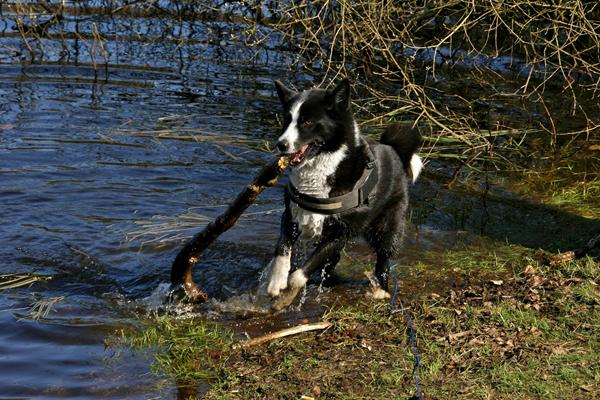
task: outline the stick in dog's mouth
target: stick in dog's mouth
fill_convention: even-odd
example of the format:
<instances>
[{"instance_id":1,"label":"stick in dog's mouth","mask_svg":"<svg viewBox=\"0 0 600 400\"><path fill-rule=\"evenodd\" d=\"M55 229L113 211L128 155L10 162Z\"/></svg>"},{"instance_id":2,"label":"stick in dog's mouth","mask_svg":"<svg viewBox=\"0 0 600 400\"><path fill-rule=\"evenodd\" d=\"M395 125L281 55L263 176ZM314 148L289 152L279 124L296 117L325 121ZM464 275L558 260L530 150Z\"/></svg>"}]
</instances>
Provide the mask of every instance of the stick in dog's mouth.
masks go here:
<instances>
[{"instance_id":1,"label":"stick in dog's mouth","mask_svg":"<svg viewBox=\"0 0 600 400\"><path fill-rule=\"evenodd\" d=\"M298 152L294 153L290 156L290 165L294 166L300 164L306 157L309 152L311 147L310 144L305 144L307 145L302 146L300 150Z\"/></svg>"}]
</instances>

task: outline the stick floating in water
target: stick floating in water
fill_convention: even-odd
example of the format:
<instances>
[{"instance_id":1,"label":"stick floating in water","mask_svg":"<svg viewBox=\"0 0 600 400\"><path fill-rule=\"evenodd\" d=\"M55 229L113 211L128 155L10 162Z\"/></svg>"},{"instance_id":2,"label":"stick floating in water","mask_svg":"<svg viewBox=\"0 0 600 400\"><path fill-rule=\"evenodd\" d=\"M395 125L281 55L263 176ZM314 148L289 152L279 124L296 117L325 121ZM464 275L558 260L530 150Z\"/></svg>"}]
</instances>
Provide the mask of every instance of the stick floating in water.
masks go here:
<instances>
[{"instance_id":1,"label":"stick floating in water","mask_svg":"<svg viewBox=\"0 0 600 400\"><path fill-rule=\"evenodd\" d=\"M255 179L240 192L236 198L229 206L224 213L219 216L191 239L176 256L171 269L171 285L176 288L175 297L182 297L189 302L204 302L208 301L208 295L194 283L192 274L194 266L203 252L215 239L234 225L245 210L254 203L257 197L265 188L273 186L279 177L288 167L289 161L287 157L281 156L275 158L263 168Z\"/></svg>"}]
</instances>

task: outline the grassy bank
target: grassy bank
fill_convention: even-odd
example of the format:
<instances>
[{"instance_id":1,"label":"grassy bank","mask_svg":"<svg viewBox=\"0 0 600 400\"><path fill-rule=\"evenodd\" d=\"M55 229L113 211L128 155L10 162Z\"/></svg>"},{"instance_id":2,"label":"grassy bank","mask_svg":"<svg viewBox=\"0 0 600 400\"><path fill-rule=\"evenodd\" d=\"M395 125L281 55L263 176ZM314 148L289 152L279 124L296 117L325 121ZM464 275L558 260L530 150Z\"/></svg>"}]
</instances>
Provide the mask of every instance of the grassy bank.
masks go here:
<instances>
[{"instance_id":1,"label":"grassy bank","mask_svg":"<svg viewBox=\"0 0 600 400\"><path fill-rule=\"evenodd\" d=\"M418 300L405 305L413 315L418 338L417 344L422 356L421 384L427 399L542 398L546 399L593 398L600 394L600 342L600 316L599 265L591 259L551 268L541 266L531 260L524 260L513 277L453 289L439 293L430 293ZM236 378L221 380L213 387L207 398L298 398L302 396L325 398L368 399L410 398L416 393L412 377L413 359L407 340L407 323L399 313L391 313L387 305L361 302L351 307L333 307L323 317L335 323L335 328L318 335L308 335L280 341L239 353L228 367L228 375Z\"/></svg>"},{"instance_id":2,"label":"grassy bank","mask_svg":"<svg viewBox=\"0 0 600 400\"><path fill-rule=\"evenodd\" d=\"M418 298L404 299L404 307L413 315L417 347L423 360L420 370L421 385L426 399L529 399L590 399L600 395L600 276L600 264L591 258L550 267L542 265L532 257L524 257L519 260L496 260L511 271L501 273L495 278L477 280L472 277L459 285L449 285L433 291L425 288ZM307 333L244 349L235 349L233 334L218 326L197 319L177 320L164 317L152 321L146 330L123 338L139 349L146 347L156 351L155 371L171 376L181 387L195 386L199 380L213 384L204 399L296 399L300 398L347 399L407 399L416 394L413 376L414 357L410 349L407 320L400 313L392 311L387 303L362 300L358 297L353 305L333 305L324 312L322 319L332 322L333 327L319 333ZM463 255L466 262L476 262L474 257Z\"/></svg>"}]
</instances>

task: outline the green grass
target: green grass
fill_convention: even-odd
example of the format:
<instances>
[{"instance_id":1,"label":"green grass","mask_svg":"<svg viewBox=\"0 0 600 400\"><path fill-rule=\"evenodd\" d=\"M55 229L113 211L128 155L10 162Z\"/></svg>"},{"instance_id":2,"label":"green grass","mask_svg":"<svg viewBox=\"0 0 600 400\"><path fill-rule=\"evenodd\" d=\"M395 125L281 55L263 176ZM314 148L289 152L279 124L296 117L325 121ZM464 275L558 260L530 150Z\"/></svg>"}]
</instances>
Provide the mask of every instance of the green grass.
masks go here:
<instances>
[{"instance_id":1,"label":"green grass","mask_svg":"<svg viewBox=\"0 0 600 400\"><path fill-rule=\"evenodd\" d=\"M144 329L120 333L119 343L130 347L135 351L146 351L150 350L154 352L154 360L152 368L155 373L168 376L181 384L195 383L199 381L213 381L219 378L231 351L231 347L234 341L232 332L213 322L208 322L198 318L178 319L165 315L161 316L155 315L143 322Z\"/></svg>"},{"instance_id":2,"label":"green grass","mask_svg":"<svg viewBox=\"0 0 600 400\"><path fill-rule=\"evenodd\" d=\"M463 267L462 274L472 275L477 266L487 262L491 270L500 266L509 266L510 272L504 271L501 280L482 279L460 287L440 287L432 283L433 290L422 290L422 297L400 300L413 316L418 348L422 359L420 378L427 399L591 399L600 397L600 299L598 292L600 265L595 259L587 258L550 267L540 264L517 248L499 246L495 252L476 253L475 248L461 249L447 257L456 268ZM400 313L393 313L386 302L358 301L331 306L320 318L333 322L333 327L323 332L303 334L244 349L235 348L233 334L217 324L199 319L177 319L166 316L156 316L144 322L145 329L123 334L121 341L139 351L149 351L155 353L154 372L172 377L180 386L208 382L212 385L205 399L297 399L301 397L331 399L407 399L414 395L413 367L414 359L410 349L407 322Z\"/></svg>"},{"instance_id":3,"label":"green grass","mask_svg":"<svg viewBox=\"0 0 600 400\"><path fill-rule=\"evenodd\" d=\"M596 218L600 217L600 179L597 178L590 181L576 181L567 187L561 187L551 191L547 196L546 202L551 205L569 210L579 215L590 218Z\"/></svg>"}]
</instances>

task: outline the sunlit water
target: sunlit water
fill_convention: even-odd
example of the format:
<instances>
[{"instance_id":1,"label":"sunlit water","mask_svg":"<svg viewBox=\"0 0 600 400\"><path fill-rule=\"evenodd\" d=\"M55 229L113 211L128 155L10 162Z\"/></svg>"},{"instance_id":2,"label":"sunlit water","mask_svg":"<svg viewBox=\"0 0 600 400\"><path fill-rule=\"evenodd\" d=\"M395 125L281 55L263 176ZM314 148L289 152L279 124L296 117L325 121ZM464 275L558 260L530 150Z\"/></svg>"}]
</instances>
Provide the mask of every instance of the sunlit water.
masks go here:
<instances>
[{"instance_id":1,"label":"sunlit water","mask_svg":"<svg viewBox=\"0 0 600 400\"><path fill-rule=\"evenodd\" d=\"M0 203L2 209L0 273L30 273L51 278L46 282L0 293L0 397L108 399L174 397L175 387L149 372L150 361L145 356L115 355L102 342L120 327L135 324L136 314L161 308L171 263L182 241L148 242L150 235L129 242L127 234L140 228L139 222L158 216L174 217L196 207L193 212L215 217L269 156L264 153L226 144L228 136L251 138L257 143L273 140L276 130L272 78L283 72L260 63L249 65L243 47L229 45L225 32L234 30L223 23L217 32L209 33L206 24L198 23L188 38L219 39L216 46L204 43L178 48L173 40L158 40L164 34L161 22L153 19L104 19L105 29L144 32L143 38L130 37L121 43L107 42L109 68L94 69L90 55L91 42L69 43L69 55L62 58L60 40L45 40L45 54L39 65L21 64L19 55L27 49L11 32L11 22L4 19L0 45ZM254 288L271 251L281 206L281 188L266 192L249 212L275 211L244 220L204 255L198 279L216 303ZM36 301L62 296L45 318L32 320L28 307ZM202 136L223 135L223 143L202 142ZM172 137L190 128L185 141ZM90 23L83 22L79 28L83 32L92 30ZM183 237L200 228L188 228Z\"/></svg>"}]
</instances>

